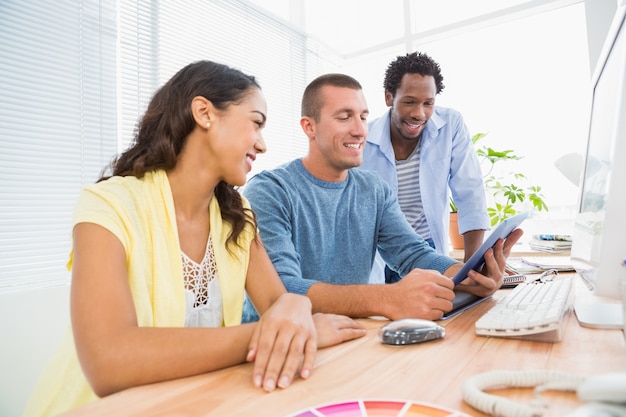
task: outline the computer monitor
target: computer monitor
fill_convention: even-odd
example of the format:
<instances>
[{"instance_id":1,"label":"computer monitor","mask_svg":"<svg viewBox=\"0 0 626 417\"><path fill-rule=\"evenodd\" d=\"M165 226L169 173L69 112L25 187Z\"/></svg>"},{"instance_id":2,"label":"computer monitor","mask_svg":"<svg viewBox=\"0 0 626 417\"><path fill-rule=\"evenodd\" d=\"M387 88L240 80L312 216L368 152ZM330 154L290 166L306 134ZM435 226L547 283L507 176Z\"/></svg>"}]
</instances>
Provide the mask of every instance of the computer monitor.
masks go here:
<instances>
[{"instance_id":1,"label":"computer monitor","mask_svg":"<svg viewBox=\"0 0 626 417\"><path fill-rule=\"evenodd\" d=\"M620 300L620 281L626 278L626 270L622 264L626 257L626 0L620 0L592 79L592 105L585 161L579 189L578 212L575 220L571 253L572 262L577 272L589 285L595 296L608 297ZM576 316L581 324L590 327L613 328L624 328L623 310L619 302L598 302L601 297L594 297L595 301L591 303L575 303Z\"/></svg>"}]
</instances>

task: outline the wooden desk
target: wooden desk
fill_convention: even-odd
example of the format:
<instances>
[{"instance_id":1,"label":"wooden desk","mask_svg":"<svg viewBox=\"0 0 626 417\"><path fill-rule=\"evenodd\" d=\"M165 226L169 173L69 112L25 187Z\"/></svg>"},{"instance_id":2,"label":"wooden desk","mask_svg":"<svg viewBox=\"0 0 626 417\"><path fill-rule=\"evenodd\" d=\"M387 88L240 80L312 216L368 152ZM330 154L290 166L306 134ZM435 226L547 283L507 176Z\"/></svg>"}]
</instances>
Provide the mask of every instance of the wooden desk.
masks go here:
<instances>
[{"instance_id":1,"label":"wooden desk","mask_svg":"<svg viewBox=\"0 0 626 417\"><path fill-rule=\"evenodd\" d=\"M451 319L440 322L446 329L446 336L440 340L409 346L387 346L378 342L377 331L385 321L370 319L362 320L369 330L366 337L318 351L315 370L309 380L297 380L287 389L266 393L252 386L252 364L244 364L208 374L128 389L68 413L64 417L90 416L261 416L282 417L317 405L360 399L392 399L431 403L462 411L473 416L485 416L462 401L461 385L466 379L479 373L499 369L517 370L538 369L556 370L585 375L619 371L626 372L626 347L622 330L595 330L579 326L572 311L567 317L564 340L557 344L482 337L474 335L473 323L507 290L502 290L491 299ZM543 396L551 407L546 410L545 416L563 416L581 404L573 393L546 392ZM503 389L495 393L517 401L532 399L532 389ZM577 292L584 291L578 281Z\"/></svg>"}]
</instances>

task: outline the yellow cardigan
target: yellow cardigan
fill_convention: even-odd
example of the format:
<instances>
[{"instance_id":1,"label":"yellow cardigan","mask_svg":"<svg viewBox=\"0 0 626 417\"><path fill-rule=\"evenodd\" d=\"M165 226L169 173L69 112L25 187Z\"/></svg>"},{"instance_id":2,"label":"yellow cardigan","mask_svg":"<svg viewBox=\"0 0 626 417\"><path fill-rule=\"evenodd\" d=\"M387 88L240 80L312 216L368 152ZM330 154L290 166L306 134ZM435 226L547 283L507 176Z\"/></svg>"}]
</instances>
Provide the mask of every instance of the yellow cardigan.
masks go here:
<instances>
[{"instance_id":1,"label":"yellow cardigan","mask_svg":"<svg viewBox=\"0 0 626 417\"><path fill-rule=\"evenodd\" d=\"M86 186L79 197L72 224L87 222L99 224L116 235L126 249L129 282L135 306L139 326L150 327L183 327L185 319L184 285L180 250L173 199L166 172L160 170L146 174L141 180L134 177L115 177L100 183ZM24 416L53 416L97 399L81 370L70 329L60 347L43 373L26 409ZM233 326L241 323L246 275L249 263L250 245L254 235L253 227L247 225L239 238L239 245L232 245L226 250L226 239L231 230L230 224L223 222L217 201L214 196L209 206L211 235L223 300L224 326ZM73 259L73 251L66 266L71 270ZM244 199L244 206L249 208L249 203Z\"/></svg>"}]
</instances>

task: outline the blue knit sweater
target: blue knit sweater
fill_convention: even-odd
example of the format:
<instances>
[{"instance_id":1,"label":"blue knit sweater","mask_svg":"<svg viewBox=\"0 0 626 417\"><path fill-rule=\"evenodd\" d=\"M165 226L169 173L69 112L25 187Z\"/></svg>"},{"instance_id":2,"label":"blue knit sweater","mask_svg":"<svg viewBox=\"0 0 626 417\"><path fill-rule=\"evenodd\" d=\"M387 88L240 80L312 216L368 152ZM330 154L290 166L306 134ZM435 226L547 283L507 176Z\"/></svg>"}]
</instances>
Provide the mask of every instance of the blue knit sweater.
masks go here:
<instances>
[{"instance_id":1,"label":"blue knit sweater","mask_svg":"<svg viewBox=\"0 0 626 417\"><path fill-rule=\"evenodd\" d=\"M337 284L367 284L377 248L387 264L403 276L414 268L431 269L443 272L456 261L438 254L408 225L393 192L377 173L363 170L351 169L346 180L342 182L328 182L317 179L306 170L301 160L297 159L275 169L261 172L252 178L244 189L244 193L257 215L261 238L277 271L289 292L306 294L311 285L318 281Z\"/></svg>"}]
</instances>

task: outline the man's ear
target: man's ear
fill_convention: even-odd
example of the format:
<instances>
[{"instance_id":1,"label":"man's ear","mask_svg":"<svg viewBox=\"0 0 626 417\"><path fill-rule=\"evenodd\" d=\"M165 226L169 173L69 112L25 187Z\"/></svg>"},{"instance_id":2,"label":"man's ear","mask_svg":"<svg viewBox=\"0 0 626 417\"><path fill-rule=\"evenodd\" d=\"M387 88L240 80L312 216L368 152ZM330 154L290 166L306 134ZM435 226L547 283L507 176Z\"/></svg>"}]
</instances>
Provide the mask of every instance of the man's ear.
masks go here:
<instances>
[{"instance_id":1,"label":"man's ear","mask_svg":"<svg viewBox=\"0 0 626 417\"><path fill-rule=\"evenodd\" d=\"M391 107L393 104L393 97L392 93L387 90L385 90L385 102L388 107Z\"/></svg>"},{"instance_id":2,"label":"man's ear","mask_svg":"<svg viewBox=\"0 0 626 417\"><path fill-rule=\"evenodd\" d=\"M311 117L307 116L303 116L300 121L300 124L303 131L309 139L314 139L316 135L316 126L315 122Z\"/></svg>"},{"instance_id":3,"label":"man's ear","mask_svg":"<svg viewBox=\"0 0 626 417\"><path fill-rule=\"evenodd\" d=\"M216 113L213 105L209 100L202 96L197 96L192 99L191 106L192 115L196 123L203 128L208 128L215 118Z\"/></svg>"}]
</instances>

